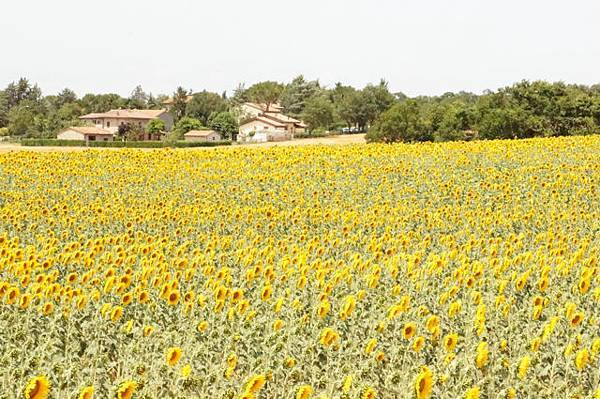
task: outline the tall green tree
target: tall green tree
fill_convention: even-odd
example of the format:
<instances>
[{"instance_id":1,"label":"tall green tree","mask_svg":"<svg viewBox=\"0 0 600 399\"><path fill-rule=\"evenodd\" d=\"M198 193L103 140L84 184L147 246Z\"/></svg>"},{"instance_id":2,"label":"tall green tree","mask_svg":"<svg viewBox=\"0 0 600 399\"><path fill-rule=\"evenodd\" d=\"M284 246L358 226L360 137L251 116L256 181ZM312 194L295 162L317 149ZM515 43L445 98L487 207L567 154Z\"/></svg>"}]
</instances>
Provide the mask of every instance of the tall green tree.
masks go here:
<instances>
[{"instance_id":1,"label":"tall green tree","mask_svg":"<svg viewBox=\"0 0 600 399\"><path fill-rule=\"evenodd\" d=\"M228 139L235 140L238 132L239 126L237 120L234 115L229 112L225 111L226 112L213 113L210 117L208 122L208 126L212 129L220 133L224 139Z\"/></svg>"},{"instance_id":2,"label":"tall green tree","mask_svg":"<svg viewBox=\"0 0 600 399\"><path fill-rule=\"evenodd\" d=\"M13 107L9 112L8 117L8 131L11 136L34 136L39 133L35 125L37 113L30 107L26 105Z\"/></svg>"},{"instance_id":3,"label":"tall green tree","mask_svg":"<svg viewBox=\"0 0 600 399\"><path fill-rule=\"evenodd\" d=\"M366 136L368 142L378 141L387 143L398 142L404 142L427 141L433 138L428 130L419 105L415 100L408 100L393 106L388 110L382 113L375 123L369 130Z\"/></svg>"},{"instance_id":4,"label":"tall green tree","mask_svg":"<svg viewBox=\"0 0 600 399\"><path fill-rule=\"evenodd\" d=\"M266 81L257 83L250 87L246 92L247 98L251 101L258 103L265 103L267 111L271 110L271 105L278 102L283 91L283 85L280 83L272 81Z\"/></svg>"},{"instance_id":5,"label":"tall green tree","mask_svg":"<svg viewBox=\"0 0 600 399\"><path fill-rule=\"evenodd\" d=\"M143 89L141 85L137 85L131 93L130 97L128 99L127 104L128 108L135 109L144 109L148 108L148 101L149 97L147 93Z\"/></svg>"},{"instance_id":6,"label":"tall green tree","mask_svg":"<svg viewBox=\"0 0 600 399\"><path fill-rule=\"evenodd\" d=\"M183 116L184 118L186 110L187 104L187 99L190 94L187 90L180 86L176 90L173 95L173 103L170 111L175 121L179 121Z\"/></svg>"},{"instance_id":7,"label":"tall green tree","mask_svg":"<svg viewBox=\"0 0 600 399\"><path fill-rule=\"evenodd\" d=\"M308 125L310 130L321 129L330 129L333 125L335 121L335 110L333 105L329 99L324 95L317 95L308 99L305 104L301 117Z\"/></svg>"},{"instance_id":8,"label":"tall green tree","mask_svg":"<svg viewBox=\"0 0 600 399\"><path fill-rule=\"evenodd\" d=\"M227 102L219 94L206 91L202 91L202 92L194 94L191 100L187 103L186 110L186 116L200 120L205 127L208 123L209 117L214 113L218 113L226 111L227 107Z\"/></svg>"},{"instance_id":9,"label":"tall green tree","mask_svg":"<svg viewBox=\"0 0 600 399\"><path fill-rule=\"evenodd\" d=\"M317 94L318 94L321 89L318 81L307 81L302 74L300 75L286 85L281 94L279 101L284 110L287 115L297 118L301 116L308 100Z\"/></svg>"}]
</instances>

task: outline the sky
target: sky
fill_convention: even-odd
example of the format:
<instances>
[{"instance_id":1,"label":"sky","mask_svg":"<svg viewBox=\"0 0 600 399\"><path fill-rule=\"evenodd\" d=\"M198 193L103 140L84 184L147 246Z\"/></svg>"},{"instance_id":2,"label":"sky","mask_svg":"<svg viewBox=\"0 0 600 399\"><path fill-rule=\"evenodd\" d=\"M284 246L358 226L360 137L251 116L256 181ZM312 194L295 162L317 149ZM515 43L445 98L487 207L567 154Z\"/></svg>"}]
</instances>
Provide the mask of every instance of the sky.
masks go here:
<instances>
[{"instance_id":1,"label":"sky","mask_svg":"<svg viewBox=\"0 0 600 399\"><path fill-rule=\"evenodd\" d=\"M78 94L115 92L127 97L138 84L147 92L170 94L179 86L196 91L232 92L239 83L249 85L262 80L290 81L301 74L328 87L340 82L358 87L385 79L393 92L401 91L409 95L434 95L463 90L477 93L506 86L523 79L588 84L600 83L600 0L556 0L300 0L168 0L20 0L3 2L0 6L0 89L21 76L39 84L45 94L55 94L67 86Z\"/></svg>"}]
</instances>

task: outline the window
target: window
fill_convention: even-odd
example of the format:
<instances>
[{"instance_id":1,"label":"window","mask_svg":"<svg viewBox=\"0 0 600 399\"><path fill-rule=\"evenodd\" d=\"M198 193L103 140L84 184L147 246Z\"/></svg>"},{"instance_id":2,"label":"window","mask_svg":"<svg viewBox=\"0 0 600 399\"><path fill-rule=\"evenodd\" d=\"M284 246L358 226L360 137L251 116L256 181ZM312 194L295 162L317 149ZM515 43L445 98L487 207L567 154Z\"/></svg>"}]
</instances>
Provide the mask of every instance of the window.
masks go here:
<instances>
[{"instance_id":1,"label":"window","mask_svg":"<svg viewBox=\"0 0 600 399\"><path fill-rule=\"evenodd\" d=\"M106 126L109 127L110 127L110 121L107 121Z\"/></svg>"},{"instance_id":2,"label":"window","mask_svg":"<svg viewBox=\"0 0 600 399\"><path fill-rule=\"evenodd\" d=\"M92 135L89 135L88 137L88 141L96 141L96 136Z\"/></svg>"}]
</instances>

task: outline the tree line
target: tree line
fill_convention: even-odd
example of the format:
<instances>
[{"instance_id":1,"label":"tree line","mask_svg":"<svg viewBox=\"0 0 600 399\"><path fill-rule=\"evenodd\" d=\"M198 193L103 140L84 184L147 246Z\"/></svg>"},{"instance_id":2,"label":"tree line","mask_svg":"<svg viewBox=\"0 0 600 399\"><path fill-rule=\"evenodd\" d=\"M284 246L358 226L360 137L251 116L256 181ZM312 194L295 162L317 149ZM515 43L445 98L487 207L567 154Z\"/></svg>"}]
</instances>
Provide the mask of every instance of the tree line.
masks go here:
<instances>
[{"instance_id":1,"label":"tree line","mask_svg":"<svg viewBox=\"0 0 600 399\"><path fill-rule=\"evenodd\" d=\"M230 96L207 91L195 92L179 87L170 95L147 93L138 85L127 98L116 94L87 94L80 98L68 88L55 95L43 96L40 87L23 78L0 91L0 134L18 137L53 137L63 128L82 124L78 117L85 114L105 112L111 109L161 109L166 99L172 98L171 112L176 123L168 139L179 140L189 130L207 127L220 132L226 138L234 138L239 124L245 117L239 113L239 105L248 101L264 103L268 108L277 103L281 105L285 114L304 121L313 133L332 131L366 132L368 141L394 142L401 141L437 141L506 138L519 138L600 133L600 84L590 86L540 81L522 81L507 87L477 95L469 92L447 93L440 96L419 96L410 98L401 92L391 93L385 80L359 89L338 83L331 87L322 86L318 81L299 76L286 84L273 81L260 82L248 87L241 83ZM146 127L152 133L159 132L165 128L159 121Z\"/></svg>"}]
</instances>

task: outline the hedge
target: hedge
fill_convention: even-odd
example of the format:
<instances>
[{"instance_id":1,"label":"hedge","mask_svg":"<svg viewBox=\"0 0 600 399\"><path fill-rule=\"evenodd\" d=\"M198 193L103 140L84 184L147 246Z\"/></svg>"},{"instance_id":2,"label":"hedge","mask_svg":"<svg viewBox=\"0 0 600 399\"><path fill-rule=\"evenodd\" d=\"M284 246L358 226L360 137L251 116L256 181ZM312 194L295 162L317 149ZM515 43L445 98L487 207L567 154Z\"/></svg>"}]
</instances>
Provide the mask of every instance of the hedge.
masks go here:
<instances>
[{"instance_id":1,"label":"hedge","mask_svg":"<svg viewBox=\"0 0 600 399\"><path fill-rule=\"evenodd\" d=\"M20 141L22 146L50 146L85 147L89 147L132 148L163 148L167 147L176 148L207 147L211 147L227 145L231 145L231 141L207 142L194 142L178 141L174 142L154 141L93 141L87 142L80 140L37 139L24 139Z\"/></svg>"}]
</instances>

